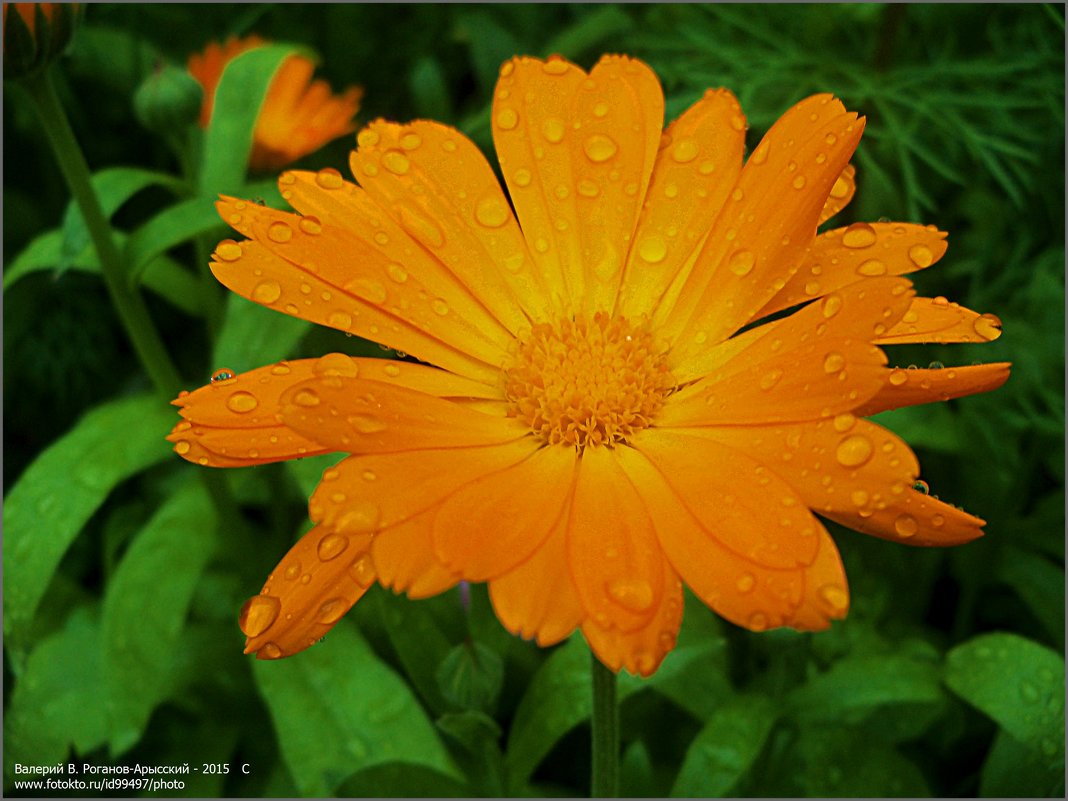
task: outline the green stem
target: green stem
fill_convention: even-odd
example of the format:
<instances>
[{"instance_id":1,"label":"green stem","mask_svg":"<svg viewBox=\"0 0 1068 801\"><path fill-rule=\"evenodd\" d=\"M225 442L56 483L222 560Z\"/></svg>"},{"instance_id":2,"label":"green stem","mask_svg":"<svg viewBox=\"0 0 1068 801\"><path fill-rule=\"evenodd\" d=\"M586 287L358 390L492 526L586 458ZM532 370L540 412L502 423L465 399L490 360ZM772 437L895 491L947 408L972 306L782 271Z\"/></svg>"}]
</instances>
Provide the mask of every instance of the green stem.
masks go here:
<instances>
[{"instance_id":1,"label":"green stem","mask_svg":"<svg viewBox=\"0 0 1068 801\"><path fill-rule=\"evenodd\" d=\"M107 291L141 363L159 393L169 399L175 397L181 386L179 374L163 345L140 294L129 285L121 256L111 234L110 226L92 186L89 168L57 95L48 70L26 77L26 85L62 173L85 221L99 259Z\"/></svg>"},{"instance_id":2,"label":"green stem","mask_svg":"<svg viewBox=\"0 0 1068 801\"><path fill-rule=\"evenodd\" d=\"M592 763L591 796L599 798L613 798L618 796L619 758L619 719L616 689L616 674L603 665L594 654L591 665L593 698L592 721Z\"/></svg>"}]
</instances>

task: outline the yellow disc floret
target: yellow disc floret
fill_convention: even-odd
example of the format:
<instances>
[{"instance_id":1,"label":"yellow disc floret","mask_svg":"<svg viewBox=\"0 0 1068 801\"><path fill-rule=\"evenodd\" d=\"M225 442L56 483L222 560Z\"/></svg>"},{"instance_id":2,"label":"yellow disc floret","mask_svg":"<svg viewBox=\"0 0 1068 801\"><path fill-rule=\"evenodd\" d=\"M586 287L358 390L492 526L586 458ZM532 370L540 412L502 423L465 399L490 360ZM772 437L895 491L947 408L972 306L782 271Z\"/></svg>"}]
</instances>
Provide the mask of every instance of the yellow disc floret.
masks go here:
<instances>
[{"instance_id":1,"label":"yellow disc floret","mask_svg":"<svg viewBox=\"0 0 1068 801\"><path fill-rule=\"evenodd\" d=\"M515 358L504 370L505 394L509 404L509 414L530 427L533 433L548 443L570 445L581 450L587 446L625 443L633 434L650 425L675 385L662 354L658 352L649 333L624 319L598 312L589 323L583 318L563 320L559 325L537 324L528 335L519 339Z\"/></svg>"}]
</instances>

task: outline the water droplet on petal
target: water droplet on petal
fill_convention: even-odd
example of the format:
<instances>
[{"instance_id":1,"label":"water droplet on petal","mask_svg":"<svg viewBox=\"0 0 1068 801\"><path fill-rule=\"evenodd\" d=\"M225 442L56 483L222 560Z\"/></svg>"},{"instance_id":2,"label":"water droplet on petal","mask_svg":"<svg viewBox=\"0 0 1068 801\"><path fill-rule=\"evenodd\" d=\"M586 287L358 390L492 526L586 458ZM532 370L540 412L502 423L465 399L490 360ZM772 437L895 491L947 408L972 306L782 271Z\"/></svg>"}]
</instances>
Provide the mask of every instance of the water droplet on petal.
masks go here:
<instances>
[{"instance_id":1,"label":"water droplet on petal","mask_svg":"<svg viewBox=\"0 0 1068 801\"><path fill-rule=\"evenodd\" d=\"M256 652L257 658L272 660L283 657L283 653L280 647L274 643L267 643Z\"/></svg>"},{"instance_id":2,"label":"water droplet on petal","mask_svg":"<svg viewBox=\"0 0 1068 801\"><path fill-rule=\"evenodd\" d=\"M227 239L219 243L214 254L222 261L232 262L241 258L242 254L242 248L238 243L231 239Z\"/></svg>"},{"instance_id":3,"label":"water droplet on petal","mask_svg":"<svg viewBox=\"0 0 1068 801\"><path fill-rule=\"evenodd\" d=\"M499 197L495 196L489 196L481 200L476 207L475 215L478 222L486 227L495 228L504 225L508 218L509 213L507 207Z\"/></svg>"},{"instance_id":4,"label":"water droplet on petal","mask_svg":"<svg viewBox=\"0 0 1068 801\"><path fill-rule=\"evenodd\" d=\"M227 400L227 406L231 411L241 414L250 412L258 406L258 401L256 397L248 392L242 391L238 391L231 394Z\"/></svg>"},{"instance_id":5,"label":"water droplet on petal","mask_svg":"<svg viewBox=\"0 0 1068 801\"><path fill-rule=\"evenodd\" d=\"M418 134L412 133L407 133L401 138L400 142L401 146L404 150L411 151L419 148L422 143L422 139Z\"/></svg>"},{"instance_id":6,"label":"water droplet on petal","mask_svg":"<svg viewBox=\"0 0 1068 801\"><path fill-rule=\"evenodd\" d=\"M995 315L987 313L981 315L973 321L973 328L976 334L988 341L992 341L1001 336L1002 330L1002 321Z\"/></svg>"},{"instance_id":7,"label":"water droplet on petal","mask_svg":"<svg viewBox=\"0 0 1068 801\"><path fill-rule=\"evenodd\" d=\"M733 253L728 262L728 268L737 276L742 277L750 273L755 265L755 256L753 252L748 250L742 249Z\"/></svg>"},{"instance_id":8,"label":"water droplet on petal","mask_svg":"<svg viewBox=\"0 0 1068 801\"><path fill-rule=\"evenodd\" d=\"M759 385L762 390L767 391L773 388L783 376L783 372L781 369L775 368L764 375L759 381Z\"/></svg>"},{"instance_id":9,"label":"water droplet on petal","mask_svg":"<svg viewBox=\"0 0 1068 801\"><path fill-rule=\"evenodd\" d=\"M385 302L387 298L387 290L380 281L363 277L360 277L348 282L345 287L361 298L375 304L381 304Z\"/></svg>"},{"instance_id":10,"label":"water droplet on petal","mask_svg":"<svg viewBox=\"0 0 1068 801\"><path fill-rule=\"evenodd\" d=\"M441 316L447 315L449 311L449 307L446 301L440 298L437 298L431 302L431 307L435 313Z\"/></svg>"},{"instance_id":11,"label":"water droplet on petal","mask_svg":"<svg viewBox=\"0 0 1068 801\"><path fill-rule=\"evenodd\" d=\"M875 259L871 259L863 262L857 268L857 273L861 275L871 277L883 275L887 272L887 267L882 261Z\"/></svg>"},{"instance_id":12,"label":"water droplet on petal","mask_svg":"<svg viewBox=\"0 0 1068 801\"><path fill-rule=\"evenodd\" d=\"M350 568L350 573L359 586L365 589L374 583L376 574L373 563L369 554L365 554L358 559Z\"/></svg>"},{"instance_id":13,"label":"water droplet on petal","mask_svg":"<svg viewBox=\"0 0 1068 801\"><path fill-rule=\"evenodd\" d=\"M329 625L335 623L348 611L349 606L342 598L332 598L321 605L316 615L316 620L320 623Z\"/></svg>"},{"instance_id":14,"label":"water droplet on petal","mask_svg":"<svg viewBox=\"0 0 1068 801\"><path fill-rule=\"evenodd\" d=\"M876 242L877 238L876 232L872 226L866 223L861 222L850 225L845 231L842 236L842 244L847 247L852 248L865 248L870 246Z\"/></svg>"},{"instance_id":15,"label":"water droplet on petal","mask_svg":"<svg viewBox=\"0 0 1068 801\"><path fill-rule=\"evenodd\" d=\"M760 165L765 163L770 151L770 144L767 140L760 142L760 144L752 154L749 160L752 164Z\"/></svg>"},{"instance_id":16,"label":"water droplet on petal","mask_svg":"<svg viewBox=\"0 0 1068 801\"><path fill-rule=\"evenodd\" d=\"M235 375L233 370L226 368L220 368L213 372L210 378L211 383L216 383L233 379Z\"/></svg>"},{"instance_id":17,"label":"water droplet on petal","mask_svg":"<svg viewBox=\"0 0 1068 801\"><path fill-rule=\"evenodd\" d=\"M596 134L586 139L583 146L586 156L592 161L596 163L602 163L610 159L616 154L618 147L615 141L606 135Z\"/></svg>"},{"instance_id":18,"label":"water droplet on petal","mask_svg":"<svg viewBox=\"0 0 1068 801\"><path fill-rule=\"evenodd\" d=\"M518 125L518 115L514 109L508 108L503 108L498 113L496 117L496 122L499 128L503 130L512 130Z\"/></svg>"},{"instance_id":19,"label":"water droplet on petal","mask_svg":"<svg viewBox=\"0 0 1068 801\"><path fill-rule=\"evenodd\" d=\"M564 122L557 118L550 118L543 123L542 132L545 138L551 143L559 143L564 137L566 130Z\"/></svg>"},{"instance_id":20,"label":"water droplet on petal","mask_svg":"<svg viewBox=\"0 0 1068 801\"><path fill-rule=\"evenodd\" d=\"M842 466L850 468L860 467L869 461L873 452L872 442L866 436L859 434L854 434L844 438L839 444L836 450L836 458Z\"/></svg>"},{"instance_id":21,"label":"water droplet on petal","mask_svg":"<svg viewBox=\"0 0 1068 801\"><path fill-rule=\"evenodd\" d=\"M913 490L925 495L929 495L929 487L928 483L922 480L917 480L913 485Z\"/></svg>"},{"instance_id":22,"label":"water droplet on petal","mask_svg":"<svg viewBox=\"0 0 1068 801\"><path fill-rule=\"evenodd\" d=\"M315 375L322 376L329 376L354 378L358 376L358 365L351 357L340 353L330 353L319 358L313 366L312 370Z\"/></svg>"},{"instance_id":23,"label":"water droplet on petal","mask_svg":"<svg viewBox=\"0 0 1068 801\"><path fill-rule=\"evenodd\" d=\"M667 246L663 239L656 235L645 238L639 246L639 254L642 259L648 263L657 263L663 260L667 253Z\"/></svg>"},{"instance_id":24,"label":"water droplet on petal","mask_svg":"<svg viewBox=\"0 0 1068 801\"><path fill-rule=\"evenodd\" d=\"M325 537L318 543L317 550L318 557L322 561L329 561L340 555L349 545L347 537L336 534L330 534Z\"/></svg>"},{"instance_id":25,"label":"water droplet on petal","mask_svg":"<svg viewBox=\"0 0 1068 801\"><path fill-rule=\"evenodd\" d=\"M296 580L301 572L301 563L298 561L286 568L284 575L285 580L290 581Z\"/></svg>"},{"instance_id":26,"label":"water droplet on petal","mask_svg":"<svg viewBox=\"0 0 1068 801\"><path fill-rule=\"evenodd\" d=\"M276 597L268 595L256 595L247 600L241 609L238 622L243 633L250 638L257 637L268 629L277 620L281 607L281 601Z\"/></svg>"},{"instance_id":27,"label":"water droplet on petal","mask_svg":"<svg viewBox=\"0 0 1068 801\"><path fill-rule=\"evenodd\" d=\"M270 372L274 375L288 375L291 371L291 369L287 363L283 361L276 364L271 368Z\"/></svg>"},{"instance_id":28,"label":"water droplet on petal","mask_svg":"<svg viewBox=\"0 0 1068 801\"><path fill-rule=\"evenodd\" d=\"M252 300L264 304L273 304L280 298L282 294L280 285L274 281L265 281L256 285L251 294Z\"/></svg>"},{"instance_id":29,"label":"water droplet on petal","mask_svg":"<svg viewBox=\"0 0 1068 801\"><path fill-rule=\"evenodd\" d=\"M911 516L907 514L902 514L895 520L894 527L897 534L903 538L909 538L913 536L917 533L918 527L916 520Z\"/></svg>"},{"instance_id":30,"label":"water droplet on petal","mask_svg":"<svg viewBox=\"0 0 1068 801\"><path fill-rule=\"evenodd\" d=\"M410 170L411 163L408 157L403 153L397 150L391 150L384 153L381 160L384 167L392 173L396 175L404 175Z\"/></svg>"},{"instance_id":31,"label":"water droplet on petal","mask_svg":"<svg viewBox=\"0 0 1068 801\"><path fill-rule=\"evenodd\" d=\"M351 315L345 312L339 311L334 311L329 314L326 321L329 326L341 330L348 330L352 325L353 321Z\"/></svg>"},{"instance_id":32,"label":"water droplet on petal","mask_svg":"<svg viewBox=\"0 0 1068 801\"><path fill-rule=\"evenodd\" d=\"M358 432L364 434L368 434L377 433L386 430L387 426L381 419L367 415L352 415L347 418L350 425Z\"/></svg>"},{"instance_id":33,"label":"water droplet on petal","mask_svg":"<svg viewBox=\"0 0 1068 801\"><path fill-rule=\"evenodd\" d=\"M820 588L819 593L822 598L837 612L841 612L848 608L848 594L844 589L838 586L828 584Z\"/></svg>"},{"instance_id":34,"label":"water droplet on petal","mask_svg":"<svg viewBox=\"0 0 1068 801\"><path fill-rule=\"evenodd\" d=\"M339 171L333 168L324 168L317 173L316 178L317 185L325 189L334 190L342 188L345 183Z\"/></svg>"},{"instance_id":35,"label":"water droplet on petal","mask_svg":"<svg viewBox=\"0 0 1068 801\"><path fill-rule=\"evenodd\" d=\"M906 372L900 368L893 368L890 372L888 379L889 383L894 386L900 386L907 382L908 378Z\"/></svg>"},{"instance_id":36,"label":"water droplet on petal","mask_svg":"<svg viewBox=\"0 0 1068 801\"><path fill-rule=\"evenodd\" d=\"M848 412L845 412L836 416L833 421L833 426L837 432L844 433L852 429L856 423L856 417L852 414Z\"/></svg>"},{"instance_id":37,"label":"water droplet on petal","mask_svg":"<svg viewBox=\"0 0 1068 801\"><path fill-rule=\"evenodd\" d=\"M559 57L555 58L551 57L542 65L542 70L546 73L552 75L561 75L567 73L571 66L565 61Z\"/></svg>"},{"instance_id":38,"label":"water droplet on petal","mask_svg":"<svg viewBox=\"0 0 1068 801\"><path fill-rule=\"evenodd\" d=\"M760 632L765 631L768 627L768 621L766 615L757 611L749 617L748 624L748 628L755 632Z\"/></svg>"},{"instance_id":39,"label":"water droplet on petal","mask_svg":"<svg viewBox=\"0 0 1068 801\"><path fill-rule=\"evenodd\" d=\"M617 603L632 612L640 613L649 609L654 599L652 586L644 580L623 579L609 583L607 590L610 597Z\"/></svg>"},{"instance_id":40,"label":"water droplet on petal","mask_svg":"<svg viewBox=\"0 0 1068 801\"><path fill-rule=\"evenodd\" d=\"M189 442L184 440L179 440L181 441L176 442L174 449L179 455L183 455L187 453L191 450L191 446Z\"/></svg>"},{"instance_id":41,"label":"water droplet on petal","mask_svg":"<svg viewBox=\"0 0 1068 801\"><path fill-rule=\"evenodd\" d=\"M526 187L532 182L532 175L530 171L526 169L518 169L513 175L514 182L521 187Z\"/></svg>"},{"instance_id":42,"label":"water droplet on petal","mask_svg":"<svg viewBox=\"0 0 1068 801\"><path fill-rule=\"evenodd\" d=\"M299 224L300 229L306 234L311 235L317 235L321 233L322 229L320 221L315 216L305 216L300 219Z\"/></svg>"},{"instance_id":43,"label":"water droplet on petal","mask_svg":"<svg viewBox=\"0 0 1068 801\"><path fill-rule=\"evenodd\" d=\"M841 353L835 352L831 352L826 355L823 366L826 373L831 374L837 373L841 371L845 365L845 358Z\"/></svg>"},{"instance_id":44,"label":"water droplet on petal","mask_svg":"<svg viewBox=\"0 0 1068 801\"><path fill-rule=\"evenodd\" d=\"M744 594L752 591L755 586L755 579L753 575L748 573L744 573L736 580L736 586L739 592Z\"/></svg>"},{"instance_id":45,"label":"water droplet on petal","mask_svg":"<svg viewBox=\"0 0 1068 801\"><path fill-rule=\"evenodd\" d=\"M311 389L301 389L294 395L293 402L297 405L309 408L319 405L320 399L317 393Z\"/></svg>"},{"instance_id":46,"label":"water droplet on petal","mask_svg":"<svg viewBox=\"0 0 1068 801\"><path fill-rule=\"evenodd\" d=\"M672 150L672 156L673 160L679 163L687 163L693 160L697 155L699 151L697 144L692 140L686 139L676 143Z\"/></svg>"},{"instance_id":47,"label":"water droplet on petal","mask_svg":"<svg viewBox=\"0 0 1068 801\"><path fill-rule=\"evenodd\" d=\"M933 361L929 363L928 368L930 370L940 370L944 369L944 364L939 361Z\"/></svg>"},{"instance_id":48,"label":"water droplet on petal","mask_svg":"<svg viewBox=\"0 0 1068 801\"><path fill-rule=\"evenodd\" d=\"M908 252L910 260L919 268L924 268L930 266L934 260L934 255L930 248L925 245L918 244L911 247Z\"/></svg>"},{"instance_id":49,"label":"water droplet on petal","mask_svg":"<svg viewBox=\"0 0 1068 801\"><path fill-rule=\"evenodd\" d=\"M806 183L806 179L803 175L799 175L794 178L792 184L793 188L797 190L803 189Z\"/></svg>"},{"instance_id":50,"label":"water droplet on petal","mask_svg":"<svg viewBox=\"0 0 1068 801\"><path fill-rule=\"evenodd\" d=\"M839 312L843 304L842 298L838 293L833 293L826 296L821 302L821 308L824 318L829 319Z\"/></svg>"},{"instance_id":51,"label":"water droplet on petal","mask_svg":"<svg viewBox=\"0 0 1068 801\"><path fill-rule=\"evenodd\" d=\"M590 198L597 197L600 193L600 189L596 183L588 179L584 179L579 182L577 189L579 194L585 197Z\"/></svg>"}]
</instances>

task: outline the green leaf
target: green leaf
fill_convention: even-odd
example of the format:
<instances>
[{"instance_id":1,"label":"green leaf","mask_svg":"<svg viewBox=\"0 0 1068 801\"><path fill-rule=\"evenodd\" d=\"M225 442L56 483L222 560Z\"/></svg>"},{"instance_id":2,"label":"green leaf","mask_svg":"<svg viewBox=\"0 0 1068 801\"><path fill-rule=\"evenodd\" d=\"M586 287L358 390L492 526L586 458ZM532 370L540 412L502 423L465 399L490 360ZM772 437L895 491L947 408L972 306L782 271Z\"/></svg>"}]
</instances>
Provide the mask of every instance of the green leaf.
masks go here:
<instances>
[{"instance_id":1,"label":"green leaf","mask_svg":"<svg viewBox=\"0 0 1068 801\"><path fill-rule=\"evenodd\" d=\"M801 720L843 723L858 723L883 706L910 704L936 705L943 699L938 665L906 654L858 654L840 661L824 673L815 676L787 696L787 710Z\"/></svg>"},{"instance_id":2,"label":"green leaf","mask_svg":"<svg viewBox=\"0 0 1068 801\"><path fill-rule=\"evenodd\" d=\"M591 715L591 656L589 648L580 636L573 636L569 641L557 648L536 673L518 707L509 734L506 757L506 772L509 788L514 791L523 787L538 765L551 750L557 741ZM617 695L620 702L644 686L640 680L621 672L619 676Z\"/></svg>"},{"instance_id":3,"label":"green leaf","mask_svg":"<svg viewBox=\"0 0 1068 801\"><path fill-rule=\"evenodd\" d=\"M458 778L457 773L426 715L404 682L377 658L365 641L350 625L337 625L324 642L288 660L254 662L254 677L271 714L283 756L300 792L308 797L333 795L344 780L355 772L374 765L403 760Z\"/></svg>"},{"instance_id":4,"label":"green leaf","mask_svg":"<svg viewBox=\"0 0 1068 801\"><path fill-rule=\"evenodd\" d=\"M716 641L676 648L666 659L657 672L647 680L648 686L671 700L700 720L707 721L733 693L728 674L726 642L717 636Z\"/></svg>"},{"instance_id":5,"label":"green leaf","mask_svg":"<svg viewBox=\"0 0 1068 801\"><path fill-rule=\"evenodd\" d=\"M140 395L108 402L85 415L74 428L37 457L6 496L3 512L4 529L3 560L7 573L4 585L4 634L17 640L24 635L57 567L74 538L116 485L144 469L172 457L164 437L174 423L174 410L154 395Z\"/></svg>"},{"instance_id":6,"label":"green leaf","mask_svg":"<svg viewBox=\"0 0 1068 801\"><path fill-rule=\"evenodd\" d=\"M632 30L634 22L631 16L614 5L599 6L558 34L542 50L546 53L559 53L573 60L579 58L584 54L612 40L616 40Z\"/></svg>"},{"instance_id":7,"label":"green leaf","mask_svg":"<svg viewBox=\"0 0 1068 801\"><path fill-rule=\"evenodd\" d=\"M136 537L107 586L102 615L103 660L106 692L109 700L109 740L112 755L121 754L139 740L156 705L170 695L175 683L175 651L181 648L182 633L194 589L214 548L216 512L202 484L191 476L185 485L169 498Z\"/></svg>"},{"instance_id":8,"label":"green leaf","mask_svg":"<svg viewBox=\"0 0 1068 801\"><path fill-rule=\"evenodd\" d=\"M804 768L798 771L804 797L928 797L931 793L919 768L889 745L843 728L829 728L824 726L817 730L804 730L799 734L798 747L804 761Z\"/></svg>"},{"instance_id":9,"label":"green leaf","mask_svg":"<svg viewBox=\"0 0 1068 801\"><path fill-rule=\"evenodd\" d=\"M1064 708L1065 664L1062 656L1041 645L1017 635L1008 633L992 633L976 637L951 650L947 656L945 682L953 692L994 720L1003 729L1027 747L1037 750L1047 759L1064 767Z\"/></svg>"},{"instance_id":10,"label":"green leaf","mask_svg":"<svg viewBox=\"0 0 1068 801\"><path fill-rule=\"evenodd\" d=\"M1064 643L1065 609L1065 569L1035 552L1008 546L998 561L997 573L999 579L1012 587L1045 628L1050 637L1063 649Z\"/></svg>"},{"instance_id":11,"label":"green leaf","mask_svg":"<svg viewBox=\"0 0 1068 801\"><path fill-rule=\"evenodd\" d=\"M431 56L424 56L415 62L409 74L409 85L416 113L423 118L445 121L452 119L452 105L444 72L438 60Z\"/></svg>"},{"instance_id":12,"label":"green leaf","mask_svg":"<svg viewBox=\"0 0 1068 801\"><path fill-rule=\"evenodd\" d=\"M730 791L748 771L760 753L777 718L776 706L771 699L763 696L738 697L713 714L690 745L672 790L673 797L720 797L730 795Z\"/></svg>"},{"instance_id":13,"label":"green leaf","mask_svg":"<svg viewBox=\"0 0 1068 801\"><path fill-rule=\"evenodd\" d=\"M5 770L15 762L43 765L64 761L71 746L83 755L102 745L106 738L105 694L101 692L103 677L101 668L99 611L94 604L75 608L62 628L38 643L28 658L23 673L17 681L4 717Z\"/></svg>"},{"instance_id":14,"label":"green leaf","mask_svg":"<svg viewBox=\"0 0 1068 801\"><path fill-rule=\"evenodd\" d=\"M192 274L175 261L160 254L145 265L140 276L140 283L190 315L199 315L203 313L200 307L198 284ZM62 231L55 229L38 236L13 260L4 272L3 287L5 291L30 273L55 270L61 259ZM86 246L74 258L70 265L71 269L100 274L100 265L92 244ZM121 247L127 239L117 231L114 235L117 245Z\"/></svg>"},{"instance_id":15,"label":"green leaf","mask_svg":"<svg viewBox=\"0 0 1068 801\"><path fill-rule=\"evenodd\" d=\"M240 373L287 357L311 326L308 322L262 306L233 293L228 293L223 326L215 346L214 363L215 367L227 367Z\"/></svg>"},{"instance_id":16,"label":"green leaf","mask_svg":"<svg viewBox=\"0 0 1068 801\"><path fill-rule=\"evenodd\" d=\"M386 763L362 769L347 779L339 788L338 797L356 798L367 797L404 798L450 798L470 797L470 792L464 785L447 775L421 765L398 761Z\"/></svg>"},{"instance_id":17,"label":"green leaf","mask_svg":"<svg viewBox=\"0 0 1068 801\"><path fill-rule=\"evenodd\" d=\"M242 185L246 173L253 140L253 133L262 103L272 80L285 59L299 49L291 45L276 44L255 48L239 55L226 65L216 90L212 116L205 136L199 182L199 195L212 197L220 193L233 192Z\"/></svg>"},{"instance_id":18,"label":"green leaf","mask_svg":"<svg viewBox=\"0 0 1068 801\"><path fill-rule=\"evenodd\" d=\"M478 754L488 745L495 745L501 736L501 729L495 720L484 713L470 710L460 712L443 714L435 723L438 727L472 753Z\"/></svg>"},{"instance_id":19,"label":"green leaf","mask_svg":"<svg viewBox=\"0 0 1068 801\"><path fill-rule=\"evenodd\" d=\"M339 453L328 453L323 455L290 460L285 462L285 468L296 482L303 496L310 496L321 481L323 472L341 462L347 455Z\"/></svg>"},{"instance_id":20,"label":"green leaf","mask_svg":"<svg viewBox=\"0 0 1068 801\"><path fill-rule=\"evenodd\" d=\"M165 173L134 167L117 167L100 170L91 177L92 187L108 220L120 207L136 194L144 189L154 185L164 186L176 192L181 192L185 185L179 180ZM83 217L76 203L72 200L68 205L62 226L62 245L57 270L61 273L71 267L84 248L92 242Z\"/></svg>"},{"instance_id":21,"label":"green leaf","mask_svg":"<svg viewBox=\"0 0 1068 801\"><path fill-rule=\"evenodd\" d=\"M1016 798L1063 797L1065 785L1063 770L1037 751L1022 744L1004 730L999 730L983 765L980 777L980 796L988 798Z\"/></svg>"},{"instance_id":22,"label":"green leaf","mask_svg":"<svg viewBox=\"0 0 1068 801\"><path fill-rule=\"evenodd\" d=\"M504 667L501 658L494 651L478 642L467 641L452 648L437 668L436 677L443 697L457 707L491 713L495 707L503 682Z\"/></svg>"},{"instance_id":23,"label":"green leaf","mask_svg":"<svg viewBox=\"0 0 1068 801\"><path fill-rule=\"evenodd\" d=\"M376 605L379 617L409 681L432 712L441 713L448 707L437 679L437 672L450 650L451 644L432 613L431 604L440 603L440 599L429 599L416 603L405 597L388 592L373 593L368 600Z\"/></svg>"}]
</instances>

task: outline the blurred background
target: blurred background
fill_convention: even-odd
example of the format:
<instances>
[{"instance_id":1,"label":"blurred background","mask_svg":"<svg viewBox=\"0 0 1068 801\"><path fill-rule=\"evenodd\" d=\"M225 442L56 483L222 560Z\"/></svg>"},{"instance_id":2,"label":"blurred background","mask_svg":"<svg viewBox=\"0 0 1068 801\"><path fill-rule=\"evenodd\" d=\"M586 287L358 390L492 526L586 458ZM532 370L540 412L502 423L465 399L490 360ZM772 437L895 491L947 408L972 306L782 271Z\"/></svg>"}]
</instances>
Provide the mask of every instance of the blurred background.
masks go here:
<instances>
[{"instance_id":1,"label":"blurred background","mask_svg":"<svg viewBox=\"0 0 1068 801\"><path fill-rule=\"evenodd\" d=\"M718 619L690 597L678 648L650 681L622 680L622 795L849 796L1062 796L1064 791L1064 5L539 5L89 5L68 51L53 68L58 91L92 171L137 167L156 176L138 185L100 179L117 236L144 249L135 280L188 390L201 386L220 367L243 371L281 359L325 354L384 355L376 345L276 315L238 299L225 302L221 327L209 324L209 305L224 303L222 287L205 290L199 278L206 254L228 231L190 182L182 136L149 131L134 114L134 93L167 63L179 67L210 42L250 33L311 49L335 92L356 84L365 91L357 120L431 118L456 126L492 154L488 111L499 64L514 54L561 54L589 69L603 52L624 52L647 61L661 78L670 121L712 86L734 90L748 115L750 149L781 112L810 93L831 91L869 120L856 157L858 196L830 225L887 219L931 223L949 232L950 251L936 267L913 276L919 292L1000 316L1006 333L992 344L889 348L894 365L1013 361L1012 378L997 393L887 413L876 418L912 444L932 493L988 520L984 539L949 551L911 549L830 526L845 560L854 599L850 617L825 634L746 633ZM306 497L333 456L226 473L241 525L222 525L201 485L163 439L178 416L153 393L110 304L86 237L70 219L69 194L26 97L4 83L4 761L6 794L12 794L15 762L203 766L186 777L188 796L463 795L575 796L588 793L588 655L580 636L550 651L512 637L497 624L482 586L415 603L375 587L321 644L292 660L264 665L242 655L236 612L307 525ZM299 160L299 168L346 167L351 135ZM252 174L241 195L284 207L268 175Z\"/></svg>"}]
</instances>

